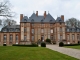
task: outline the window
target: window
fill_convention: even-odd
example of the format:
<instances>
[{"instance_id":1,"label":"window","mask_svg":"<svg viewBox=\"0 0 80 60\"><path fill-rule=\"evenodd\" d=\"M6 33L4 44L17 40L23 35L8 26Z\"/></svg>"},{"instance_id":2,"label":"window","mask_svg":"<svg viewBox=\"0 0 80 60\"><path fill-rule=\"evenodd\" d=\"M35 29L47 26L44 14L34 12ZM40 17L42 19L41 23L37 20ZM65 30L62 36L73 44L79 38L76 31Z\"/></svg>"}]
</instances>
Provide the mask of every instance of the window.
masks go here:
<instances>
[{"instance_id":1,"label":"window","mask_svg":"<svg viewBox=\"0 0 80 60\"><path fill-rule=\"evenodd\" d=\"M11 28L10 31L11 32L14 30Z\"/></svg>"},{"instance_id":2,"label":"window","mask_svg":"<svg viewBox=\"0 0 80 60\"><path fill-rule=\"evenodd\" d=\"M12 42L12 35L10 35L10 42Z\"/></svg>"},{"instance_id":3,"label":"window","mask_svg":"<svg viewBox=\"0 0 80 60\"><path fill-rule=\"evenodd\" d=\"M79 34L77 34L77 40L80 40Z\"/></svg>"},{"instance_id":4,"label":"window","mask_svg":"<svg viewBox=\"0 0 80 60\"><path fill-rule=\"evenodd\" d=\"M53 36L51 36L50 39L53 40Z\"/></svg>"},{"instance_id":5,"label":"window","mask_svg":"<svg viewBox=\"0 0 80 60\"><path fill-rule=\"evenodd\" d=\"M69 29L67 29L67 32L69 32Z\"/></svg>"},{"instance_id":6,"label":"window","mask_svg":"<svg viewBox=\"0 0 80 60\"><path fill-rule=\"evenodd\" d=\"M53 33L53 29L51 29L51 33Z\"/></svg>"},{"instance_id":7,"label":"window","mask_svg":"<svg viewBox=\"0 0 80 60\"><path fill-rule=\"evenodd\" d=\"M62 40L62 35L60 35L60 40Z\"/></svg>"},{"instance_id":8,"label":"window","mask_svg":"<svg viewBox=\"0 0 80 60\"><path fill-rule=\"evenodd\" d=\"M27 19L24 19L25 22L27 22Z\"/></svg>"},{"instance_id":9,"label":"window","mask_svg":"<svg viewBox=\"0 0 80 60\"><path fill-rule=\"evenodd\" d=\"M44 33L44 31L45 30L41 29L41 33Z\"/></svg>"},{"instance_id":10,"label":"window","mask_svg":"<svg viewBox=\"0 0 80 60\"><path fill-rule=\"evenodd\" d=\"M34 36L32 36L32 41L34 41Z\"/></svg>"},{"instance_id":11,"label":"window","mask_svg":"<svg viewBox=\"0 0 80 60\"><path fill-rule=\"evenodd\" d=\"M4 29L4 32L7 32L7 29Z\"/></svg>"},{"instance_id":12,"label":"window","mask_svg":"<svg viewBox=\"0 0 80 60\"><path fill-rule=\"evenodd\" d=\"M7 40L7 36L5 34L3 38L5 40Z\"/></svg>"},{"instance_id":13,"label":"window","mask_svg":"<svg viewBox=\"0 0 80 60\"><path fill-rule=\"evenodd\" d=\"M34 29L32 29L32 34L34 34Z\"/></svg>"},{"instance_id":14,"label":"window","mask_svg":"<svg viewBox=\"0 0 80 60\"><path fill-rule=\"evenodd\" d=\"M50 26L53 26L52 22L51 24L50 22Z\"/></svg>"},{"instance_id":15,"label":"window","mask_svg":"<svg viewBox=\"0 0 80 60\"><path fill-rule=\"evenodd\" d=\"M31 22L34 22L34 19L32 19Z\"/></svg>"},{"instance_id":16,"label":"window","mask_svg":"<svg viewBox=\"0 0 80 60\"><path fill-rule=\"evenodd\" d=\"M16 41L18 41L18 35L16 35Z\"/></svg>"},{"instance_id":17,"label":"window","mask_svg":"<svg viewBox=\"0 0 80 60\"><path fill-rule=\"evenodd\" d=\"M43 22L42 24L41 22L41 26L44 26Z\"/></svg>"},{"instance_id":18,"label":"window","mask_svg":"<svg viewBox=\"0 0 80 60\"><path fill-rule=\"evenodd\" d=\"M60 28L60 32L62 32L62 28Z\"/></svg>"},{"instance_id":19,"label":"window","mask_svg":"<svg viewBox=\"0 0 80 60\"><path fill-rule=\"evenodd\" d=\"M77 32L79 32L79 29L77 29Z\"/></svg>"},{"instance_id":20,"label":"window","mask_svg":"<svg viewBox=\"0 0 80 60\"><path fill-rule=\"evenodd\" d=\"M28 31L27 30L27 28L24 28L24 32Z\"/></svg>"},{"instance_id":21,"label":"window","mask_svg":"<svg viewBox=\"0 0 80 60\"><path fill-rule=\"evenodd\" d=\"M72 40L74 40L74 34L72 34Z\"/></svg>"},{"instance_id":22,"label":"window","mask_svg":"<svg viewBox=\"0 0 80 60\"><path fill-rule=\"evenodd\" d=\"M67 40L69 40L69 35L67 35Z\"/></svg>"},{"instance_id":23,"label":"window","mask_svg":"<svg viewBox=\"0 0 80 60\"><path fill-rule=\"evenodd\" d=\"M32 24L32 28L34 26L33 22Z\"/></svg>"},{"instance_id":24,"label":"window","mask_svg":"<svg viewBox=\"0 0 80 60\"><path fill-rule=\"evenodd\" d=\"M25 42L27 38L27 37L25 34L24 39Z\"/></svg>"}]
</instances>

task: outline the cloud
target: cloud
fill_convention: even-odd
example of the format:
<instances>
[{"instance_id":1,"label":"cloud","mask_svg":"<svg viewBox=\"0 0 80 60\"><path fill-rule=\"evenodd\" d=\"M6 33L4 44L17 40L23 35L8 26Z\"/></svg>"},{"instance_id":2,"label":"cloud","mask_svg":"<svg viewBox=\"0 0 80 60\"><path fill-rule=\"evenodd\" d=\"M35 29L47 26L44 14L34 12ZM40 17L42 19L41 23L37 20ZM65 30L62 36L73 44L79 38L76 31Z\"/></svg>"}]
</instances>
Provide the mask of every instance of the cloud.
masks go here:
<instances>
[{"instance_id":1,"label":"cloud","mask_svg":"<svg viewBox=\"0 0 80 60\"><path fill-rule=\"evenodd\" d=\"M17 18L15 18L16 21L17 19L18 25L20 20L18 19L20 18L19 15L23 13L23 14L28 16L29 18L33 12L33 11L36 12L34 11L39 11L39 15L43 15L44 11L47 11L47 14L49 10L49 12L56 20L57 16L64 15L65 19L66 20L72 17L79 19L80 19L79 15L80 17L80 7L79 9L80 5L80 0L10 0L11 4L15 7L12 8L12 12L13 11L17 13Z\"/></svg>"}]
</instances>

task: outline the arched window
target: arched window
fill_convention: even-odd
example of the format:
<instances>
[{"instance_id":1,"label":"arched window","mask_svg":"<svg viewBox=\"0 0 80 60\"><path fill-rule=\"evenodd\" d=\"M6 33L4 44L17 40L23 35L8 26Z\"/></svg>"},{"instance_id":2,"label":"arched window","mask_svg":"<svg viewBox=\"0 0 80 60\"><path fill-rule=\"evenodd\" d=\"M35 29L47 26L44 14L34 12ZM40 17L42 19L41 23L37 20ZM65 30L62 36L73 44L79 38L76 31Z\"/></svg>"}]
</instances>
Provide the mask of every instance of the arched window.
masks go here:
<instances>
[{"instance_id":1,"label":"arched window","mask_svg":"<svg viewBox=\"0 0 80 60\"><path fill-rule=\"evenodd\" d=\"M34 19L32 19L31 22L34 22Z\"/></svg>"},{"instance_id":2,"label":"arched window","mask_svg":"<svg viewBox=\"0 0 80 60\"><path fill-rule=\"evenodd\" d=\"M24 19L24 22L27 22L27 19Z\"/></svg>"}]
</instances>

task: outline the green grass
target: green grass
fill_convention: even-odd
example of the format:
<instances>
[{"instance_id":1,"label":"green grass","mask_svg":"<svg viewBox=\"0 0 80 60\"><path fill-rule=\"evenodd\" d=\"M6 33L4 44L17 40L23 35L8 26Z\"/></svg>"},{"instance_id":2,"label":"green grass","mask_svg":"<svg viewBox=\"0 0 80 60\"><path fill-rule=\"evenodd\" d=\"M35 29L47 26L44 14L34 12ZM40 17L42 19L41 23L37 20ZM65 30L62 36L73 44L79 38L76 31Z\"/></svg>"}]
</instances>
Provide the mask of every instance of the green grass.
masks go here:
<instances>
[{"instance_id":1,"label":"green grass","mask_svg":"<svg viewBox=\"0 0 80 60\"><path fill-rule=\"evenodd\" d=\"M70 59L74 60L78 60L78 59L65 55L55 51L51 50L47 48L41 47L23 47L9 46L0 46L0 60L72 60Z\"/></svg>"},{"instance_id":2,"label":"green grass","mask_svg":"<svg viewBox=\"0 0 80 60\"><path fill-rule=\"evenodd\" d=\"M76 45L78 46L64 46L64 47L76 49L80 49L80 45Z\"/></svg>"}]
</instances>

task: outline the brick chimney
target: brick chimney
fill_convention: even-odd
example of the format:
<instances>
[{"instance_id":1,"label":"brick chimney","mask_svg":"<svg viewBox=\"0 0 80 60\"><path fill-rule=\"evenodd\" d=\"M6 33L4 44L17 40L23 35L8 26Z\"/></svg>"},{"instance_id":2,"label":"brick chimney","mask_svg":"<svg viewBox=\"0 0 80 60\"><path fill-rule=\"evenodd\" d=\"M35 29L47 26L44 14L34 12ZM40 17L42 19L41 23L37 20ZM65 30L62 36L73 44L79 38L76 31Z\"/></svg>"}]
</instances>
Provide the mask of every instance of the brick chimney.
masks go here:
<instances>
[{"instance_id":1,"label":"brick chimney","mask_svg":"<svg viewBox=\"0 0 80 60\"><path fill-rule=\"evenodd\" d=\"M36 16L38 16L38 11L36 11Z\"/></svg>"},{"instance_id":2,"label":"brick chimney","mask_svg":"<svg viewBox=\"0 0 80 60\"><path fill-rule=\"evenodd\" d=\"M44 18L46 18L46 11L44 11Z\"/></svg>"},{"instance_id":3,"label":"brick chimney","mask_svg":"<svg viewBox=\"0 0 80 60\"><path fill-rule=\"evenodd\" d=\"M64 22L64 15L61 15L61 18Z\"/></svg>"},{"instance_id":4,"label":"brick chimney","mask_svg":"<svg viewBox=\"0 0 80 60\"><path fill-rule=\"evenodd\" d=\"M23 14L20 14L20 22L23 18Z\"/></svg>"}]
</instances>

